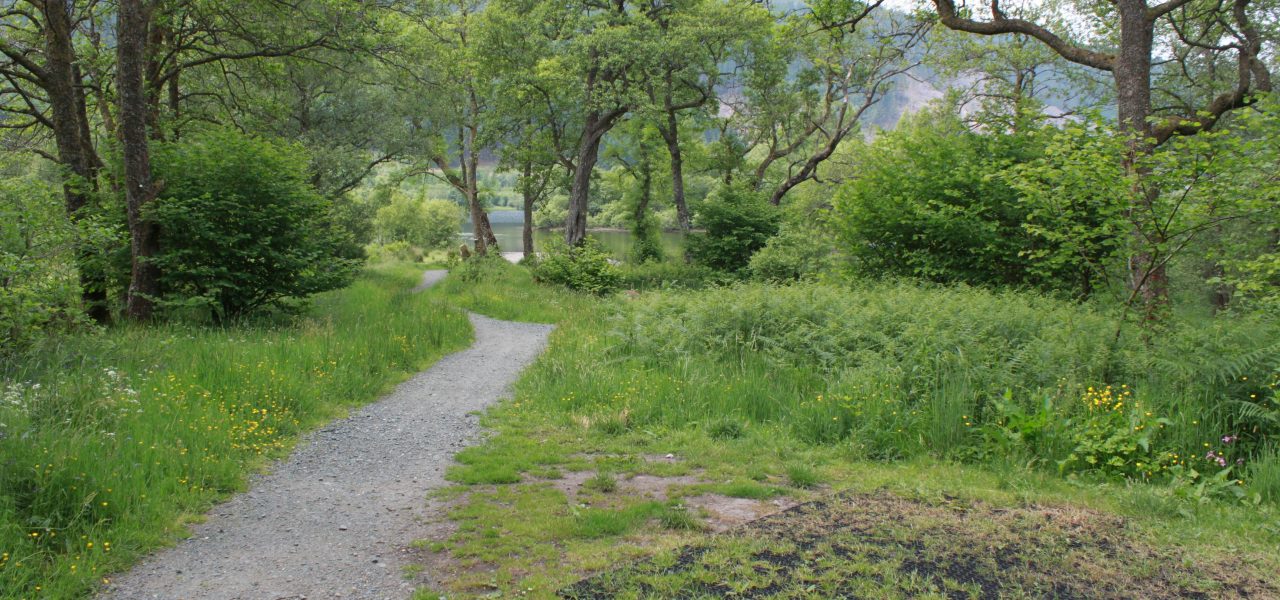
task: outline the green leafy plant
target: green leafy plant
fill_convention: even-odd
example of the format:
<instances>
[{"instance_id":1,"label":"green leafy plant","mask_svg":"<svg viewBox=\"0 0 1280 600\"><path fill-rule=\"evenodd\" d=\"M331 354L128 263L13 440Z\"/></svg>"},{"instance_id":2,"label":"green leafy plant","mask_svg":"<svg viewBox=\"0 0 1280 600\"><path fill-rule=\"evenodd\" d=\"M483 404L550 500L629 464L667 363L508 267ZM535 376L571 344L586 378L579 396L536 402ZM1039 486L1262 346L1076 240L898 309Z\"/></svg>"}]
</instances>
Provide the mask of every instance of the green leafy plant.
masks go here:
<instances>
[{"instance_id":1,"label":"green leafy plant","mask_svg":"<svg viewBox=\"0 0 1280 600\"><path fill-rule=\"evenodd\" d=\"M617 290L621 280L618 268L611 263L609 254L603 250L597 241L588 236L580 245L571 247L559 240L552 241L544 246L543 255L533 269L534 276L537 281L558 285L562 285L571 289L598 295L610 293Z\"/></svg>"},{"instance_id":2,"label":"green leafy plant","mask_svg":"<svg viewBox=\"0 0 1280 600\"><path fill-rule=\"evenodd\" d=\"M0 354L25 349L50 332L70 330L86 322L81 311L76 268L70 266L76 262L70 248L79 233L66 217L55 188L34 178L13 178L0 178Z\"/></svg>"},{"instance_id":3,"label":"green leafy plant","mask_svg":"<svg viewBox=\"0 0 1280 600\"><path fill-rule=\"evenodd\" d=\"M632 226L632 231L634 238L631 260L637 264L660 262L664 259L664 253L659 235L659 227L651 217L640 220Z\"/></svg>"},{"instance_id":4,"label":"green leafy plant","mask_svg":"<svg viewBox=\"0 0 1280 600\"><path fill-rule=\"evenodd\" d=\"M752 255L748 266L752 277L758 280L776 282L795 281L827 271L833 267L832 249L825 243L820 242L812 232L807 232L803 229L812 225L800 226L784 224L776 235L768 239L765 245Z\"/></svg>"},{"instance_id":5,"label":"green leafy plant","mask_svg":"<svg viewBox=\"0 0 1280 600\"><path fill-rule=\"evenodd\" d=\"M767 202L759 192L742 185L721 186L704 202L699 211L696 224L706 232L691 235L688 241L688 252L693 261L721 271L740 272L748 266L752 254L765 246L770 237L778 232L778 211Z\"/></svg>"},{"instance_id":6,"label":"green leafy plant","mask_svg":"<svg viewBox=\"0 0 1280 600\"><path fill-rule=\"evenodd\" d=\"M624 289L644 290L661 289L699 289L732 281L732 277L705 266L680 262L665 261L621 265L619 269L620 277L620 287Z\"/></svg>"},{"instance_id":7,"label":"green leafy plant","mask_svg":"<svg viewBox=\"0 0 1280 600\"><path fill-rule=\"evenodd\" d=\"M374 226L378 239L384 243L400 242L427 249L439 249L448 246L456 237L457 228L463 214L461 207L449 200L416 198L397 192L392 194L390 203L377 210L374 220Z\"/></svg>"},{"instance_id":8,"label":"green leafy plant","mask_svg":"<svg viewBox=\"0 0 1280 600\"><path fill-rule=\"evenodd\" d=\"M206 309L214 320L222 320L350 284L364 258L345 232L334 225L324 199L308 184L307 157L303 149L227 131L217 131L156 147L154 165L157 180L165 184L148 215L161 229L161 251L154 259L160 268L164 303L170 307L195 307Z\"/></svg>"},{"instance_id":9,"label":"green leafy plant","mask_svg":"<svg viewBox=\"0 0 1280 600\"><path fill-rule=\"evenodd\" d=\"M1208 474L1188 465L1180 465L1169 467L1169 472L1172 478L1167 489L1170 496L1194 508L1217 501L1232 501L1256 504L1261 502L1261 495L1256 493L1251 497L1243 482L1233 474L1234 465L1219 469L1212 469ZM1179 511L1185 516L1194 516L1188 509L1184 508Z\"/></svg>"},{"instance_id":10,"label":"green leafy plant","mask_svg":"<svg viewBox=\"0 0 1280 600\"><path fill-rule=\"evenodd\" d=\"M1034 460L1052 457L1060 434L1056 426L1061 423L1053 409L1052 398L1046 395L1034 411L1028 410L1014 400L1012 390L1006 390L1002 396L992 400L989 406L990 415L979 431L983 441L980 452L985 459L1000 457L1022 457ZM964 415L966 426L977 420L976 416Z\"/></svg>"},{"instance_id":11,"label":"green leafy plant","mask_svg":"<svg viewBox=\"0 0 1280 600\"><path fill-rule=\"evenodd\" d=\"M501 277L508 267L504 258L495 251L484 255L474 255L464 260L454 254L450 254L447 266L450 273L450 277L470 283L493 280Z\"/></svg>"},{"instance_id":12,"label":"green leafy plant","mask_svg":"<svg viewBox=\"0 0 1280 600\"><path fill-rule=\"evenodd\" d=\"M1150 478L1160 473L1165 467L1165 459L1157 453L1152 440L1163 427L1173 423L1167 419L1154 417L1135 406L1132 394L1126 386L1119 389L1106 386L1100 389L1089 387L1084 396L1087 413L1081 416L1067 421L1064 425L1073 447L1067 457L1058 463L1060 471L1064 473L1091 473L1109 477Z\"/></svg>"}]
</instances>

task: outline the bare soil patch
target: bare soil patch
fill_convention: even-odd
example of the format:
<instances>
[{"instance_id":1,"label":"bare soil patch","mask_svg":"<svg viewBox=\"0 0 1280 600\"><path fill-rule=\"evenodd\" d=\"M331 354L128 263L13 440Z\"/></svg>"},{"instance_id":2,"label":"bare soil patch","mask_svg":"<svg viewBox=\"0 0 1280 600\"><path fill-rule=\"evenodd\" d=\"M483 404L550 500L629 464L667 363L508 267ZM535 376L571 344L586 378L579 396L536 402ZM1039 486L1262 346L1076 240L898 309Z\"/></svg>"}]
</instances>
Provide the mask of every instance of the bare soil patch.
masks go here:
<instances>
[{"instance_id":1,"label":"bare soil patch","mask_svg":"<svg viewBox=\"0 0 1280 600\"><path fill-rule=\"evenodd\" d=\"M1177 549L1151 547L1124 519L1076 508L1034 506L1007 509L947 497L913 500L880 491L873 494L842 493L780 512L693 544L579 582L559 592L562 598L889 598L918 597L955 599L1038 598L1278 598L1280 593L1272 577L1264 577L1227 557L1185 556Z\"/></svg>"}]
</instances>

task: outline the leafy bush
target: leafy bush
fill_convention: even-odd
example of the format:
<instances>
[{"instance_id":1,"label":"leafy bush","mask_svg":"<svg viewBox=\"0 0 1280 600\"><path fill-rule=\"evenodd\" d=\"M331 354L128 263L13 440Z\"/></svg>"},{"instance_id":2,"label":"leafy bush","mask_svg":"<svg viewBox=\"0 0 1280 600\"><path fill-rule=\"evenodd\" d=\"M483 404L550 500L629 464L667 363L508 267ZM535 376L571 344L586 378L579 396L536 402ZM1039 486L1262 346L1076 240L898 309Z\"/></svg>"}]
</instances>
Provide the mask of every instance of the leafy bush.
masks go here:
<instances>
[{"instance_id":1,"label":"leafy bush","mask_svg":"<svg viewBox=\"0 0 1280 600\"><path fill-rule=\"evenodd\" d=\"M464 260L453 254L449 255L448 269L452 278L471 283L494 280L500 278L508 270L509 265L499 253L492 252L482 255L473 255L469 258Z\"/></svg>"},{"instance_id":2,"label":"leafy bush","mask_svg":"<svg viewBox=\"0 0 1280 600\"><path fill-rule=\"evenodd\" d=\"M634 225L632 229L634 240L631 261L637 264L660 262L664 259L664 252L662 247L657 224L651 219L644 219Z\"/></svg>"},{"instance_id":3,"label":"leafy bush","mask_svg":"<svg viewBox=\"0 0 1280 600\"><path fill-rule=\"evenodd\" d=\"M688 237L688 253L694 262L719 270L729 272L739 272L746 268L753 253L765 246L769 238L778 232L778 216L776 208L769 204L761 193L740 184L731 186L722 186L703 203L698 213L696 225L706 231Z\"/></svg>"},{"instance_id":4,"label":"leafy bush","mask_svg":"<svg viewBox=\"0 0 1280 600\"><path fill-rule=\"evenodd\" d=\"M401 242L426 249L439 249L450 245L457 237L458 227L463 217L462 209L456 204L447 200L420 198L416 199L398 192L392 194L391 202L377 210L374 223L379 239L385 243Z\"/></svg>"},{"instance_id":5,"label":"leafy bush","mask_svg":"<svg viewBox=\"0 0 1280 600\"><path fill-rule=\"evenodd\" d=\"M588 236L581 245L571 247L559 240L554 240L544 246L543 253L533 271L536 281L564 286L576 290L601 295L616 291L621 281L618 268L611 263L609 253L602 249L598 242Z\"/></svg>"},{"instance_id":6,"label":"leafy bush","mask_svg":"<svg viewBox=\"0 0 1280 600\"><path fill-rule=\"evenodd\" d=\"M371 244L365 248L370 261L374 263L391 261L402 262L421 262L425 254L421 249L404 241L397 241L385 244Z\"/></svg>"},{"instance_id":7,"label":"leafy bush","mask_svg":"<svg viewBox=\"0 0 1280 600\"><path fill-rule=\"evenodd\" d=\"M0 354L25 348L52 329L64 328L84 321L79 306L79 289L72 251L78 233L65 216L59 192L52 186L32 178L0 179Z\"/></svg>"},{"instance_id":8,"label":"leafy bush","mask_svg":"<svg viewBox=\"0 0 1280 600\"><path fill-rule=\"evenodd\" d=\"M161 253L154 259L160 268L164 303L170 306L193 306L207 309L214 319L223 319L350 284L362 260L346 249L351 245L347 234L333 225L326 203L308 183L307 158L303 149L221 130L173 143L156 145L154 165L157 180L165 184L149 215L161 226Z\"/></svg>"},{"instance_id":9,"label":"leafy bush","mask_svg":"<svg viewBox=\"0 0 1280 600\"><path fill-rule=\"evenodd\" d=\"M832 265L832 250L826 243L818 242L815 233L802 231L797 225L783 225L777 235L768 239L765 246L753 254L749 263L749 269L753 278L761 281L782 282L798 280L828 270Z\"/></svg>"},{"instance_id":10,"label":"leafy bush","mask_svg":"<svg viewBox=\"0 0 1280 600\"><path fill-rule=\"evenodd\" d=\"M1031 285L1046 290L1069 290L1080 296L1088 296L1098 284L1123 230L1113 190L1098 182L1119 183L1110 171L1089 170L1093 180L1079 182L1068 202L1059 202L1061 180L1055 185L1040 185L1043 178L1019 187L1014 179L1032 179L1015 168L1045 154L1044 143L1037 132L987 134L970 131L957 115L935 110L920 113L869 145L859 167L859 176L840 187L833 200L832 222L842 249L854 259L853 266L858 274L874 276L909 276L942 283L961 282L978 285Z\"/></svg>"}]
</instances>

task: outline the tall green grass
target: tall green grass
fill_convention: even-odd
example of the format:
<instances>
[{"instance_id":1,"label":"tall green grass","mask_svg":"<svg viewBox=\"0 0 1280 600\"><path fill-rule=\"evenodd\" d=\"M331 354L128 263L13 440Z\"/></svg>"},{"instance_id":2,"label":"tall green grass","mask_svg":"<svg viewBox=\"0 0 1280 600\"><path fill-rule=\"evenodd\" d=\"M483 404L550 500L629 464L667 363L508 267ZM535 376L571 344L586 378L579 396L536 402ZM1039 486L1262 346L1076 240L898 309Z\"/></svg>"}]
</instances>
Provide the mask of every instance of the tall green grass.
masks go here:
<instances>
[{"instance_id":1,"label":"tall green grass","mask_svg":"<svg viewBox=\"0 0 1280 600\"><path fill-rule=\"evenodd\" d=\"M1159 442L1183 458L1204 454L1203 445L1228 435L1255 449L1276 431L1250 421L1249 412L1237 409L1242 401L1274 402L1274 373L1280 362L1280 326L1265 317L1222 317L1209 322L1176 324L1149 346L1133 335L1115 341L1115 316L1106 311L1027 293L892 283L853 285L743 285L692 292L651 292L568 320L552 352L520 383L522 393L553 412L577 416L627 411L632 427L699 427L726 417L785 426L804 442L847 445L868 458L903 458L922 454L965 459L982 454L984 427L1003 420L997 401L1006 398L1024 414L1034 414L1048 404L1057 424L1089 412L1084 397L1089 387L1128 385L1141 410L1170 419ZM1072 446L1060 439L1043 443L1041 461L1050 465Z\"/></svg>"},{"instance_id":2,"label":"tall green grass","mask_svg":"<svg viewBox=\"0 0 1280 600\"><path fill-rule=\"evenodd\" d=\"M0 598L71 598L86 594L106 576L181 534L184 519L244 485L246 475L290 447L298 434L375 397L400 379L470 341L470 327L463 312L426 296L407 293L421 275L416 268L401 265L371 268L350 288L321 295L307 315L287 322L220 329L181 325L117 328L99 334L57 339L4 367L0 404Z\"/></svg>"},{"instance_id":3,"label":"tall green grass","mask_svg":"<svg viewBox=\"0 0 1280 600\"><path fill-rule=\"evenodd\" d=\"M535 285L530 269L512 264L494 255L489 257L470 259L454 265L449 276L432 287L428 292L431 296L492 318L539 323L557 323L591 311L596 301L589 295L551 286Z\"/></svg>"}]
</instances>

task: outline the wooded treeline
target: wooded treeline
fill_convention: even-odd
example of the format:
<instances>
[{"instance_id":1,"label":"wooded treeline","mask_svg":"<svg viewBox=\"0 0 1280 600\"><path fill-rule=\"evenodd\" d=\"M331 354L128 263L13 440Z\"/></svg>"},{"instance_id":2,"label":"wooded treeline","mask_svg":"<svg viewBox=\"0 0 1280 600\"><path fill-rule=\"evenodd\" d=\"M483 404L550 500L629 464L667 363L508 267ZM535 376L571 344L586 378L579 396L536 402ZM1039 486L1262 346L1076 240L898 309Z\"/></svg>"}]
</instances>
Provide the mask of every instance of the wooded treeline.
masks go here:
<instances>
[{"instance_id":1,"label":"wooded treeline","mask_svg":"<svg viewBox=\"0 0 1280 600\"><path fill-rule=\"evenodd\" d=\"M338 1L6 0L0 3L0 133L5 197L4 325L16 339L46 324L78 318L150 320L160 311L204 310L217 320L345 284L361 260L379 204L365 199L370 176L433 177L456 190L475 228L475 253L484 254L498 242L488 223L480 173L488 157L517 177L529 249L534 213L559 201L567 245L581 244L600 205L601 181L618 190L624 219L643 240L655 234L659 208L670 208L674 228L706 230L690 253L718 269L800 278L824 269L952 282L1035 287L1085 298L1109 289L1151 324L1166 318L1172 295L1209 286L1218 310L1241 298L1252 306L1274 306L1280 267L1275 103L1269 97L1278 19L1274 5L1256 0L1183 0L967 7L940 0L907 14L873 3L823 1L784 7L737 0L542 0ZM917 80L946 92L895 131L878 135L865 123ZM1187 291L1170 282L1173 267L1189 272ZM60 215L50 212L50 184L61 191Z\"/></svg>"}]
</instances>

